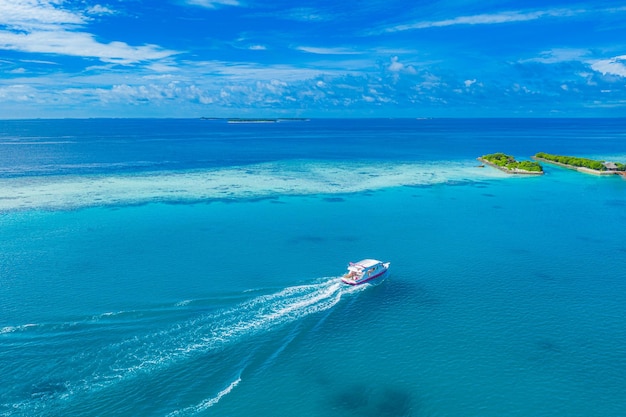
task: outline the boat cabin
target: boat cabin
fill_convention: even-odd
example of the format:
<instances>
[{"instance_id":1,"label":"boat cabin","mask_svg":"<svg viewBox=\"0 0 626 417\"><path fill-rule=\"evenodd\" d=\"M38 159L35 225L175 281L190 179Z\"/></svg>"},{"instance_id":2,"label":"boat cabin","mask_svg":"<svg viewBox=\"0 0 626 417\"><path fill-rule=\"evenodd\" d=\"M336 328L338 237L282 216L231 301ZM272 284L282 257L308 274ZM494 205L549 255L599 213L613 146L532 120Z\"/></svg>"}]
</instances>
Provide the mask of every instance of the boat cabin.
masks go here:
<instances>
[{"instance_id":1,"label":"boat cabin","mask_svg":"<svg viewBox=\"0 0 626 417\"><path fill-rule=\"evenodd\" d=\"M353 285L365 282L380 276L386 272L389 266L389 263L384 263L374 259L365 259L355 263L349 262L348 271L342 278L343 282Z\"/></svg>"}]
</instances>

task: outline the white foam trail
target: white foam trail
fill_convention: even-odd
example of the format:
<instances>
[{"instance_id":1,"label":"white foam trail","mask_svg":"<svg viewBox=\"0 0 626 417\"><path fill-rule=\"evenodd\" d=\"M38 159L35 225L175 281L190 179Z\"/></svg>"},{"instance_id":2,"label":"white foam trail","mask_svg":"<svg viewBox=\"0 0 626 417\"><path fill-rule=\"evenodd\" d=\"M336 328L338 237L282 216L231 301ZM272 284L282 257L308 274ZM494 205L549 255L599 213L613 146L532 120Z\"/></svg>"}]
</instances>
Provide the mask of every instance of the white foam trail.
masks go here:
<instances>
[{"instance_id":1,"label":"white foam trail","mask_svg":"<svg viewBox=\"0 0 626 417\"><path fill-rule=\"evenodd\" d=\"M313 284L289 287L272 294L258 296L229 309L188 320L157 332L141 335L103 347L97 351L76 353L84 366L77 370L59 363L59 369L51 370L69 383L66 391L46 398L48 406L56 400L66 403L82 393L96 392L133 377L167 368L186 360L223 348L244 338L267 332L315 313L329 310L339 302L343 296L365 289L366 286L353 287L342 284L336 276ZM214 397L201 403L200 408L212 406L240 382L240 376L225 390ZM43 405L36 398L20 406L33 410ZM294 332L273 356L279 355L295 336Z\"/></svg>"},{"instance_id":2,"label":"white foam trail","mask_svg":"<svg viewBox=\"0 0 626 417\"><path fill-rule=\"evenodd\" d=\"M387 163L340 162L284 161L237 167L188 171L159 171L150 173L82 176L47 176L16 178L0 178L0 189L2 193L0 200L0 212L5 211L40 209L74 209L84 207L135 204L175 201L180 202L257 198L280 195L342 194L409 185L424 185L467 180L478 180L492 178L503 178L507 175L495 169L476 169L476 161L453 162Z\"/></svg>"},{"instance_id":3,"label":"white foam trail","mask_svg":"<svg viewBox=\"0 0 626 417\"><path fill-rule=\"evenodd\" d=\"M5 334L17 332L26 330L30 328L38 327L40 325L36 324L24 324L26 325L12 326L8 326L1 328L0 329L0 334Z\"/></svg>"},{"instance_id":4,"label":"white foam trail","mask_svg":"<svg viewBox=\"0 0 626 417\"><path fill-rule=\"evenodd\" d=\"M167 362L198 353L206 352L235 341L240 337L253 335L299 319L319 311L328 310L338 303L347 288L334 278L322 283L290 287L273 294L256 297L231 309L214 314L210 314L136 341L145 346L151 344L150 339L157 339L161 358ZM165 338L172 347L172 351L163 353L163 342ZM154 361L143 360L135 366L140 369ZM150 352L145 352L150 356Z\"/></svg>"},{"instance_id":5,"label":"white foam trail","mask_svg":"<svg viewBox=\"0 0 626 417\"><path fill-rule=\"evenodd\" d=\"M241 381L241 377L238 377L236 380L232 381L228 387L221 391L215 396L204 400L200 403L194 406L189 407L169 413L166 417L173 417L191 415L199 413L206 410L211 407L218 403L222 398L230 393Z\"/></svg>"},{"instance_id":6,"label":"white foam trail","mask_svg":"<svg viewBox=\"0 0 626 417\"><path fill-rule=\"evenodd\" d=\"M292 330L288 336L284 339L283 343L279 346L277 350L272 353L263 363L257 371L259 373L263 371L273 364L278 357L295 338L300 330L300 325Z\"/></svg>"}]
</instances>

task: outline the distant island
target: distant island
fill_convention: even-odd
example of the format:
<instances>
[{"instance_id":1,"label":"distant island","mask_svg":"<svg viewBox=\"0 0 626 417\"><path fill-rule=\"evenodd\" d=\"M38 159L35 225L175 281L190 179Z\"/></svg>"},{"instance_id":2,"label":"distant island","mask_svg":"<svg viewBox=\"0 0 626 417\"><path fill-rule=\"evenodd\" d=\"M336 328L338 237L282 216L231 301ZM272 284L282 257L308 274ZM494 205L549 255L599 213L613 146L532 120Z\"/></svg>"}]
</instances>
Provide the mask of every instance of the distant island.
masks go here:
<instances>
[{"instance_id":1,"label":"distant island","mask_svg":"<svg viewBox=\"0 0 626 417\"><path fill-rule=\"evenodd\" d=\"M626 175L626 165L621 163L594 160L585 158L548 154L549 153L540 152L532 157L536 160L561 166L567 168L576 170L580 172L588 173L598 175L613 175L615 174Z\"/></svg>"},{"instance_id":2,"label":"distant island","mask_svg":"<svg viewBox=\"0 0 626 417\"><path fill-rule=\"evenodd\" d=\"M482 162L509 174L536 175L540 175L544 174L542 166L538 162L530 161L518 161L512 156L501 153L495 153L482 156L476 159Z\"/></svg>"},{"instance_id":3,"label":"distant island","mask_svg":"<svg viewBox=\"0 0 626 417\"><path fill-rule=\"evenodd\" d=\"M311 120L306 118L219 118L205 117L201 117L201 120L220 121L224 121L228 123L270 123L293 122L302 122Z\"/></svg>"}]
</instances>

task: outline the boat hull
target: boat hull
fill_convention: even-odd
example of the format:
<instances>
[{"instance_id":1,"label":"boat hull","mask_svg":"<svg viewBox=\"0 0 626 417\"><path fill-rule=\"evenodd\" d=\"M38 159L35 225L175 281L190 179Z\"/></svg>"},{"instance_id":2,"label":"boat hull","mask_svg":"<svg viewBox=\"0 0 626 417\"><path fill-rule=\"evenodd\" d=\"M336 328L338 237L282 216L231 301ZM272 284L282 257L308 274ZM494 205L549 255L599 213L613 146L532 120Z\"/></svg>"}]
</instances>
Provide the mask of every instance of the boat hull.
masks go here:
<instances>
[{"instance_id":1,"label":"boat hull","mask_svg":"<svg viewBox=\"0 0 626 417\"><path fill-rule=\"evenodd\" d=\"M368 283L374 280L383 278L388 272L389 267L389 263L383 264L385 269L371 276L360 278L362 279L353 279L346 277L342 277L342 281L346 284L354 286L356 285L360 285Z\"/></svg>"}]
</instances>

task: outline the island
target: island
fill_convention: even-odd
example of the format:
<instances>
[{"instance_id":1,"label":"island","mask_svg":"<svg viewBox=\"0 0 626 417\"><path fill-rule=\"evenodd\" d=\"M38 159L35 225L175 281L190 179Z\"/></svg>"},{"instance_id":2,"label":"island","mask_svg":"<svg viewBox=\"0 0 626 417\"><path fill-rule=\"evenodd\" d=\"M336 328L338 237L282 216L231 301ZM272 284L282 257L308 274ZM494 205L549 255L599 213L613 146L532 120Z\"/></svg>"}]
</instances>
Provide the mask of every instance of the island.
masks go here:
<instances>
[{"instance_id":1,"label":"island","mask_svg":"<svg viewBox=\"0 0 626 417\"><path fill-rule=\"evenodd\" d=\"M535 160L553 164L567 168L576 170L580 172L588 173L596 175L613 175L615 174L626 175L626 165L621 163L594 160L586 158L558 155L556 155L540 152L533 156Z\"/></svg>"},{"instance_id":2,"label":"island","mask_svg":"<svg viewBox=\"0 0 626 417\"><path fill-rule=\"evenodd\" d=\"M207 121L224 121L231 124L244 123L270 123L293 122L306 122L311 120L307 118L230 118L208 117L204 117L204 116L199 119Z\"/></svg>"},{"instance_id":3,"label":"island","mask_svg":"<svg viewBox=\"0 0 626 417\"><path fill-rule=\"evenodd\" d=\"M501 153L493 153L477 158L480 161L509 174L534 175L540 175L544 174L542 166L538 162L532 161L518 161L512 156Z\"/></svg>"}]
</instances>

